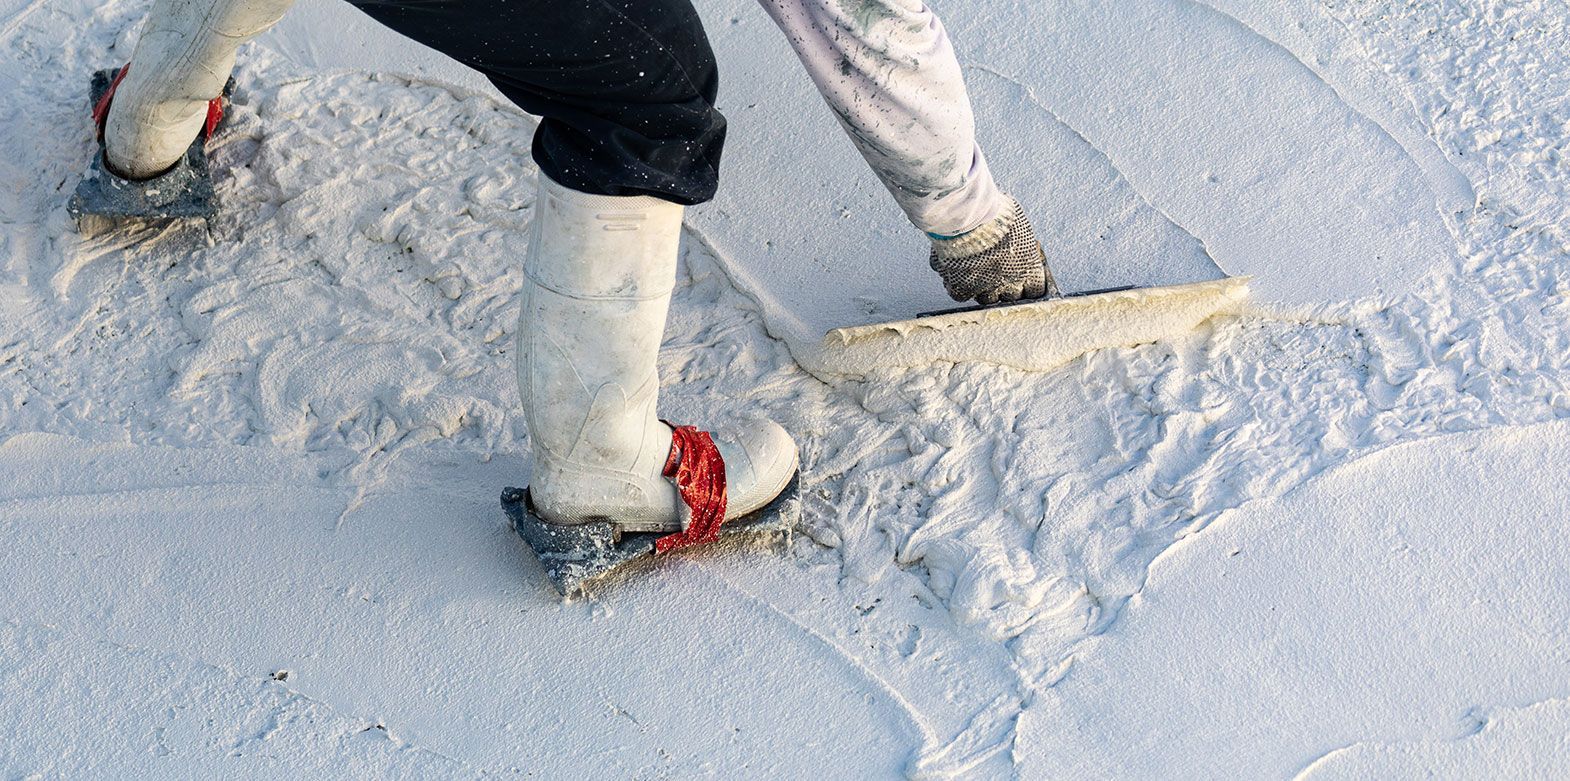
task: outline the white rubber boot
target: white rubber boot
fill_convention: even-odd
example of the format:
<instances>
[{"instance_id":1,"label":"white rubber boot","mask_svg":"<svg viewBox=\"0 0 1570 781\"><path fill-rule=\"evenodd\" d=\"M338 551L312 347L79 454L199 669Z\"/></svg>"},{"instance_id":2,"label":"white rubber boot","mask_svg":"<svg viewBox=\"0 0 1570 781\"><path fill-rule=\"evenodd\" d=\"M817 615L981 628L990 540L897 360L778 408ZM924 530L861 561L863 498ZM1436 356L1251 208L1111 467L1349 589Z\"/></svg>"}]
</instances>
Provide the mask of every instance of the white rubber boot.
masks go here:
<instances>
[{"instance_id":1,"label":"white rubber boot","mask_svg":"<svg viewBox=\"0 0 1570 781\"><path fill-rule=\"evenodd\" d=\"M110 166L117 174L135 179L151 178L171 168L191 145L205 122L208 101L219 96L233 69L238 47L273 26L286 12L294 0L156 0L129 63L129 70L116 89L104 131L105 152Z\"/></svg>"},{"instance_id":2,"label":"white rubber boot","mask_svg":"<svg viewBox=\"0 0 1570 781\"><path fill-rule=\"evenodd\" d=\"M561 186L541 174L533 234L525 267L523 307L518 335L520 393L527 415L534 456L529 492L536 512L546 521L567 524L609 520L625 531L671 532L682 528L681 503L674 483L662 474L671 451L672 431L655 416L659 386L657 359L674 284L683 207L652 197L615 197L584 194ZM791 437L773 421L755 420L712 435L725 464L728 492L727 519L743 516L765 506L786 488L797 470L797 450Z\"/></svg>"}]
</instances>

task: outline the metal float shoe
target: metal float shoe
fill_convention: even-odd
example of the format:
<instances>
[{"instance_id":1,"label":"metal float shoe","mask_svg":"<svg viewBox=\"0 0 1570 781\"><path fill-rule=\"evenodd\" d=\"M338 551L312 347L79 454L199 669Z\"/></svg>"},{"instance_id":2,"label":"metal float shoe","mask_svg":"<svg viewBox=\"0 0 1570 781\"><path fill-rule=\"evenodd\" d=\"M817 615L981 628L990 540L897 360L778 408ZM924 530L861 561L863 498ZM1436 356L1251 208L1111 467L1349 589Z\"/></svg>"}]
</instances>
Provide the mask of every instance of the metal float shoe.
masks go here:
<instances>
[{"instance_id":1,"label":"metal float shoe","mask_svg":"<svg viewBox=\"0 0 1570 781\"><path fill-rule=\"evenodd\" d=\"M221 95L209 103L207 119L197 137L175 165L162 174L144 180L130 180L117 175L106 165L103 130L115 87L126 70L122 68L98 71L93 75L90 88L93 117L97 128L98 148L85 175L68 202L67 211L80 225L83 217L101 217L114 221L200 219L210 222L217 214L218 209L205 145L212 134L221 124L235 82L230 78Z\"/></svg>"},{"instance_id":2,"label":"metal float shoe","mask_svg":"<svg viewBox=\"0 0 1570 781\"><path fill-rule=\"evenodd\" d=\"M623 532L610 522L558 524L545 521L536 513L526 489L508 488L502 494L501 501L511 526L535 554L553 585L562 596L571 596L596 579L622 569L633 562L668 555L658 552L658 541L668 534L652 532ZM794 529L800 518L799 476L794 478L782 493L766 506L747 515L724 522L719 528L719 540L787 534Z\"/></svg>"}]
</instances>

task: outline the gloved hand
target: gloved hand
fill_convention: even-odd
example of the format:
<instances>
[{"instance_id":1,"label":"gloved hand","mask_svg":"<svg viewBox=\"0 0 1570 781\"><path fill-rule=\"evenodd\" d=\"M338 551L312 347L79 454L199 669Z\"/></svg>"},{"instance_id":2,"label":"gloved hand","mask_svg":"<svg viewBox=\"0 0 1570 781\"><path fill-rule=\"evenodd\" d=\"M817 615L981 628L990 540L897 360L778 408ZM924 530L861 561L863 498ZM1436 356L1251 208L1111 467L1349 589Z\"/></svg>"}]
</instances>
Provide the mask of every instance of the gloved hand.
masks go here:
<instances>
[{"instance_id":1,"label":"gloved hand","mask_svg":"<svg viewBox=\"0 0 1570 781\"><path fill-rule=\"evenodd\" d=\"M956 301L974 300L983 305L1060 295L1046 261L1043 250L1019 203L1010 197L1012 208L993 220L959 236L948 238L933 237L930 266L941 276L948 294Z\"/></svg>"}]
</instances>

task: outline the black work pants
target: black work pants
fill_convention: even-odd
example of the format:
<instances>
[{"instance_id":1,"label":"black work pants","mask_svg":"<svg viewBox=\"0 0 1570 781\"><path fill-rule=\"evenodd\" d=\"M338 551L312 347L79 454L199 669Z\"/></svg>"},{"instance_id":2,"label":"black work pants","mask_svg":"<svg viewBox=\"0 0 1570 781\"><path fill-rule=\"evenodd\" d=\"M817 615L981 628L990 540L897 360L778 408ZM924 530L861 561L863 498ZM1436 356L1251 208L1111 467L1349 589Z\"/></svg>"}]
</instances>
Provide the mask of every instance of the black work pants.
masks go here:
<instances>
[{"instance_id":1,"label":"black work pants","mask_svg":"<svg viewBox=\"0 0 1570 781\"><path fill-rule=\"evenodd\" d=\"M376 20L479 71L520 108L543 118L534 139L533 155L541 170L555 182L581 192L615 196L650 195L689 206L713 198L726 123L714 106L718 72L706 35L690 0L348 0Z\"/></svg>"}]
</instances>

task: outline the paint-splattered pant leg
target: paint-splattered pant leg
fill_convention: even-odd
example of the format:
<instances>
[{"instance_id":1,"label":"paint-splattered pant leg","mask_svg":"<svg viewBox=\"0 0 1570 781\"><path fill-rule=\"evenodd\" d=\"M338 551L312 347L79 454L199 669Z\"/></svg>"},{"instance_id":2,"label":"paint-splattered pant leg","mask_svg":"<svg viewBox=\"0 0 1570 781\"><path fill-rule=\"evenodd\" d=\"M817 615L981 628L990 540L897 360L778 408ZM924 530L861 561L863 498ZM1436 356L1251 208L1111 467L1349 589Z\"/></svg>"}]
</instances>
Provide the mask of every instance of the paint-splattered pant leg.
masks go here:
<instances>
[{"instance_id":1,"label":"paint-splattered pant leg","mask_svg":"<svg viewBox=\"0 0 1570 781\"><path fill-rule=\"evenodd\" d=\"M718 87L717 67L702 24L690 0L348 0L379 22L482 72L512 103L543 118L535 135L534 157L543 172L557 183L582 193L619 196L648 195L687 205L708 201L716 190L726 124L714 105Z\"/></svg>"},{"instance_id":2,"label":"paint-splattered pant leg","mask_svg":"<svg viewBox=\"0 0 1570 781\"><path fill-rule=\"evenodd\" d=\"M1012 206L997 188L975 138L973 115L957 56L938 17L920 0L759 0L788 37L808 72L863 156L917 228L940 235L956 235L981 225Z\"/></svg>"}]
</instances>

